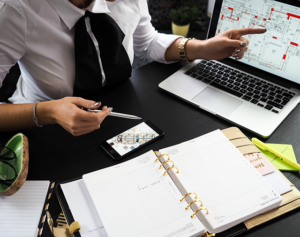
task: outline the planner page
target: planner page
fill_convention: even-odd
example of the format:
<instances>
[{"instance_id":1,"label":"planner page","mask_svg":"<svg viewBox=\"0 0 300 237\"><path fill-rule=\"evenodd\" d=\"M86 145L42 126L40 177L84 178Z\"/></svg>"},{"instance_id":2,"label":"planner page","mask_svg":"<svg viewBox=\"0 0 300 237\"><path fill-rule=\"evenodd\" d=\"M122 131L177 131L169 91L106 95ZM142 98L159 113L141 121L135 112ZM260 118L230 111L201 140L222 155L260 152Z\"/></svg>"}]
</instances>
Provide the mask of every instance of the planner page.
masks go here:
<instances>
[{"instance_id":1,"label":"planner page","mask_svg":"<svg viewBox=\"0 0 300 237\"><path fill-rule=\"evenodd\" d=\"M63 192L74 220L78 221L81 227L80 232L81 237L107 237L106 233L101 220L99 217L92 201L85 186L84 181L82 179L62 184L61 185Z\"/></svg>"},{"instance_id":2,"label":"planner page","mask_svg":"<svg viewBox=\"0 0 300 237\"><path fill-rule=\"evenodd\" d=\"M182 197L180 193L168 175L164 176L164 169L159 169L160 162L154 162L156 157L153 151L149 151L141 156L108 169L101 170L82 176L86 187L109 237L130 237L134 236L145 237L172 237L197 236L202 235L206 230L199 220L195 218L191 218L192 210L185 210L186 205L179 201Z\"/></svg>"},{"instance_id":3,"label":"planner page","mask_svg":"<svg viewBox=\"0 0 300 237\"><path fill-rule=\"evenodd\" d=\"M11 196L5 196L0 194L0 236L11 237L28 237L37 236L38 226L46 198L49 186L49 181L26 181L18 192Z\"/></svg>"},{"instance_id":4,"label":"planner page","mask_svg":"<svg viewBox=\"0 0 300 237\"><path fill-rule=\"evenodd\" d=\"M197 194L199 199L203 202L203 207L208 209L209 215L205 210L199 211L203 223L210 232L221 232L256 215L274 208L280 205L282 198L250 163L234 146L225 136L220 130L218 130L202 136L192 141L160 150L160 154L168 154L172 160L179 169L181 175L188 184L191 190Z\"/></svg>"}]
</instances>

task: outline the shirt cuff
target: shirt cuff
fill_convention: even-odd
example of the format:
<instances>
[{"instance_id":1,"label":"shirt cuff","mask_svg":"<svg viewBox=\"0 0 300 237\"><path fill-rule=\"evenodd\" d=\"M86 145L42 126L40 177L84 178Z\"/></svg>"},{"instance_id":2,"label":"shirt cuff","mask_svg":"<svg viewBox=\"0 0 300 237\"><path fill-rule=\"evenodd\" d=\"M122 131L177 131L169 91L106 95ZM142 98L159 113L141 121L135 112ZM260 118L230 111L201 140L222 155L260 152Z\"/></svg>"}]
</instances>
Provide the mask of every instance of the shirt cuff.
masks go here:
<instances>
[{"instance_id":1,"label":"shirt cuff","mask_svg":"<svg viewBox=\"0 0 300 237\"><path fill-rule=\"evenodd\" d=\"M174 43L174 41L178 39L178 38L182 38L182 36L159 33L153 41L150 47L150 57L156 61L166 64L174 63L178 61L166 61L165 57L165 53L168 48Z\"/></svg>"}]
</instances>

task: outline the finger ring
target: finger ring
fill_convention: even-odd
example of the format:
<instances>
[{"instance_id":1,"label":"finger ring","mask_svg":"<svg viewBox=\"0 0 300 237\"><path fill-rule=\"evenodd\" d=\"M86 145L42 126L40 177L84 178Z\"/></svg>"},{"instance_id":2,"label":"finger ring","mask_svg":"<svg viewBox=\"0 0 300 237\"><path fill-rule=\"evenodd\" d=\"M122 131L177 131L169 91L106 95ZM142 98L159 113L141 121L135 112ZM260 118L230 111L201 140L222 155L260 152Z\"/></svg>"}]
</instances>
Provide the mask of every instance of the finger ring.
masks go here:
<instances>
[{"instance_id":1,"label":"finger ring","mask_svg":"<svg viewBox=\"0 0 300 237\"><path fill-rule=\"evenodd\" d=\"M235 57L236 60L240 59L238 58L240 57Z\"/></svg>"},{"instance_id":2,"label":"finger ring","mask_svg":"<svg viewBox=\"0 0 300 237\"><path fill-rule=\"evenodd\" d=\"M238 49L235 51L236 54L240 52L242 50Z\"/></svg>"},{"instance_id":3,"label":"finger ring","mask_svg":"<svg viewBox=\"0 0 300 237\"><path fill-rule=\"evenodd\" d=\"M234 55L233 53L233 57L237 57L237 56L236 52Z\"/></svg>"},{"instance_id":4,"label":"finger ring","mask_svg":"<svg viewBox=\"0 0 300 237\"><path fill-rule=\"evenodd\" d=\"M243 47L245 47L247 45L246 42L242 42L239 44Z\"/></svg>"}]
</instances>

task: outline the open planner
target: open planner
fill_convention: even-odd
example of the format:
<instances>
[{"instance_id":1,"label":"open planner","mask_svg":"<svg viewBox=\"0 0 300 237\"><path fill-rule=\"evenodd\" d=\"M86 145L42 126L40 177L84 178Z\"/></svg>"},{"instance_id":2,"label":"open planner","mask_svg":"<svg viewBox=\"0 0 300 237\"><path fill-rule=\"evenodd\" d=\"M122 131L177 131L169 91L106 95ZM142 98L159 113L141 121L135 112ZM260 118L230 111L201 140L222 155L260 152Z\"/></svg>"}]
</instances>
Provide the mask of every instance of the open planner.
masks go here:
<instances>
[{"instance_id":1,"label":"open planner","mask_svg":"<svg viewBox=\"0 0 300 237\"><path fill-rule=\"evenodd\" d=\"M83 175L82 179L61 183L56 190L63 210L69 212L73 219L81 224L80 236L84 237L105 236L114 237L139 236L144 237L157 236L166 237L201 236L210 233L219 233L258 215L279 207L282 201L282 197L276 190L257 170L228 139L219 129L185 143L162 149L157 152L150 151L138 157L111 167ZM292 190L291 186L285 192Z\"/></svg>"}]
</instances>

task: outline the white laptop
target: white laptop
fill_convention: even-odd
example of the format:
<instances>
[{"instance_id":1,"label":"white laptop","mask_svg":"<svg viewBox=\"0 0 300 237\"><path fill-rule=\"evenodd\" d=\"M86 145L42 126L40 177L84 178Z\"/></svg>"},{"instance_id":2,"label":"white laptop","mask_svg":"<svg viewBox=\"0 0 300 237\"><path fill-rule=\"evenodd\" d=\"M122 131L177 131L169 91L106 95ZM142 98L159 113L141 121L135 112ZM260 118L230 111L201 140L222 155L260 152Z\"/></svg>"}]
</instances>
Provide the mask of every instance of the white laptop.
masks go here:
<instances>
[{"instance_id":1,"label":"white laptop","mask_svg":"<svg viewBox=\"0 0 300 237\"><path fill-rule=\"evenodd\" d=\"M300 0L294 0L216 0L208 34L208 39L228 29L252 27L268 29L265 34L243 36L249 39L250 43L244 58L238 61L232 58L219 61L213 61L199 60L187 65L159 84L160 88L208 112L227 120L260 136L267 139L279 125L299 103L300 99Z\"/></svg>"}]
</instances>

